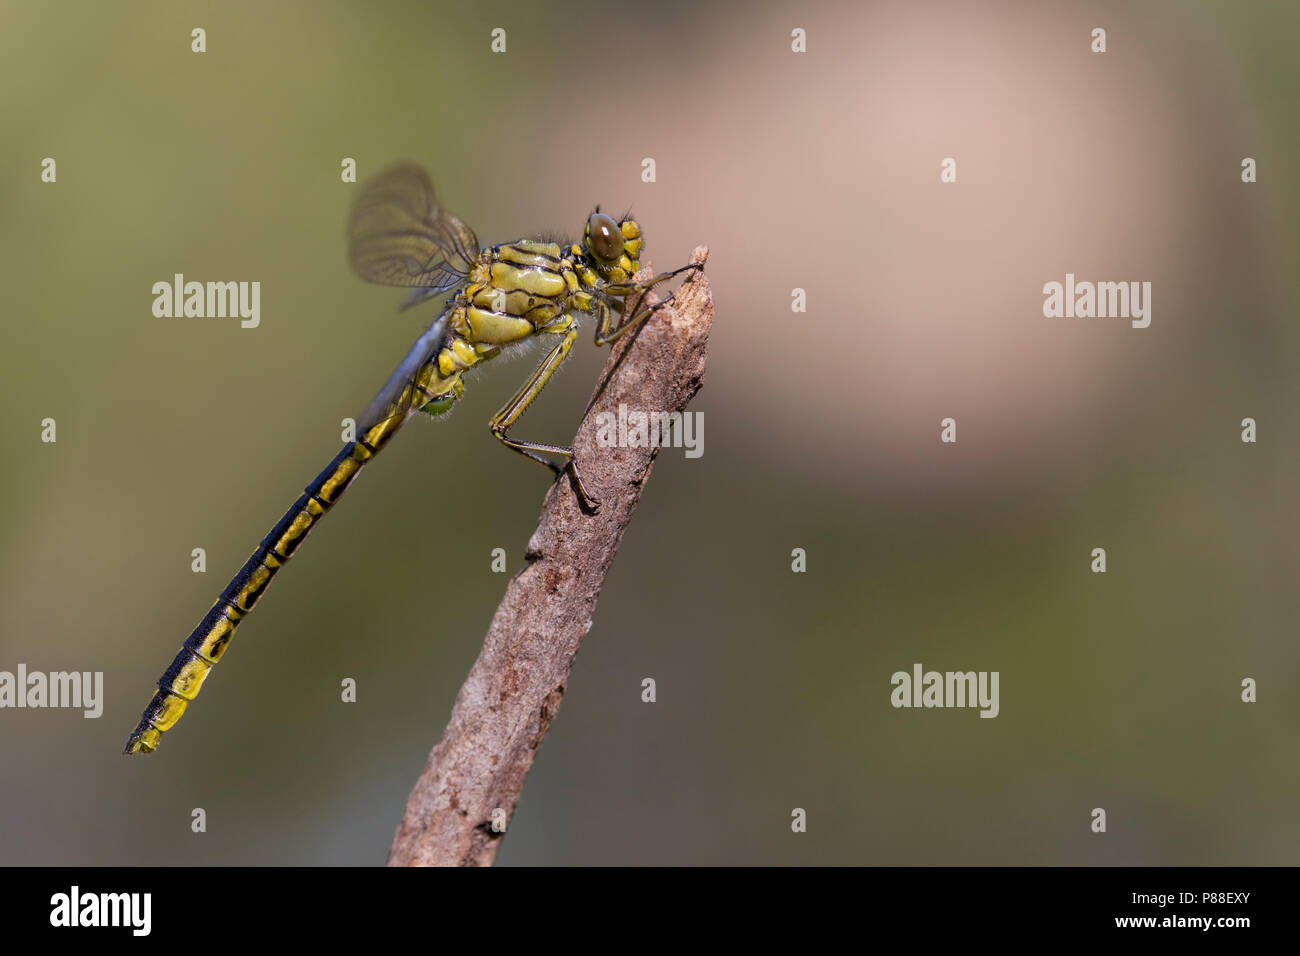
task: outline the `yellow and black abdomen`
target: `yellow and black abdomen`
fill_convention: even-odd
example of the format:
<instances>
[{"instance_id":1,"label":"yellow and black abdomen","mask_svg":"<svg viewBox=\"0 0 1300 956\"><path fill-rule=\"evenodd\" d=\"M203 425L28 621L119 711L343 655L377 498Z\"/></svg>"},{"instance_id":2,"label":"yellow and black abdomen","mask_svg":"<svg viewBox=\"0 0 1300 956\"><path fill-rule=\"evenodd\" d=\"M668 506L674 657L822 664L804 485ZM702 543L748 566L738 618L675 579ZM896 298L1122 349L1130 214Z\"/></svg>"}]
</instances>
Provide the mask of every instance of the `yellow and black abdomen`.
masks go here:
<instances>
[{"instance_id":1,"label":"yellow and black abdomen","mask_svg":"<svg viewBox=\"0 0 1300 956\"><path fill-rule=\"evenodd\" d=\"M222 658L238 624L252 610L279 569L290 559L322 516L332 507L371 456L375 454L393 431L384 421L367 432L367 440L348 443L271 530L215 602L158 681L159 690L144 711L138 725L128 739L125 753L153 752L162 734L174 725L197 694L213 666Z\"/></svg>"}]
</instances>

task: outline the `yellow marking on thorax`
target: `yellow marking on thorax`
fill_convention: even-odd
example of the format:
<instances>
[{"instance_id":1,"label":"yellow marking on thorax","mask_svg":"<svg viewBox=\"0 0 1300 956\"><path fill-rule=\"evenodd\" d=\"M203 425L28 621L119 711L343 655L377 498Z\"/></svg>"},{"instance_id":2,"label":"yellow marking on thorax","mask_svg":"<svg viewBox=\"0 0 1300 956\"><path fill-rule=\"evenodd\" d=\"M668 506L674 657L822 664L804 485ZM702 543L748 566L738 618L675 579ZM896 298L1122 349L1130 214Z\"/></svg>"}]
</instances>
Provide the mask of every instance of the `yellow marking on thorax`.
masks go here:
<instances>
[{"instance_id":1,"label":"yellow marking on thorax","mask_svg":"<svg viewBox=\"0 0 1300 956\"><path fill-rule=\"evenodd\" d=\"M506 344L523 339L534 333L535 327L529 320L497 312L487 311L471 306L465 312L473 341L491 344Z\"/></svg>"},{"instance_id":2,"label":"yellow marking on thorax","mask_svg":"<svg viewBox=\"0 0 1300 956\"><path fill-rule=\"evenodd\" d=\"M500 260L522 266L555 270L559 267L561 251L557 244L525 240L502 246L498 253Z\"/></svg>"},{"instance_id":3,"label":"yellow marking on thorax","mask_svg":"<svg viewBox=\"0 0 1300 956\"><path fill-rule=\"evenodd\" d=\"M504 262L497 261L491 265L491 285L507 293L518 290L550 298L562 296L567 289L563 276L550 268L544 269L521 269Z\"/></svg>"},{"instance_id":4,"label":"yellow marking on thorax","mask_svg":"<svg viewBox=\"0 0 1300 956\"><path fill-rule=\"evenodd\" d=\"M471 300L472 305L480 310L503 313L520 318L527 318L535 327L546 323L562 311L562 305L553 298L520 291L507 292L487 287L475 293ZM572 273L566 273L566 291L571 280L576 288L576 281L568 278Z\"/></svg>"}]
</instances>

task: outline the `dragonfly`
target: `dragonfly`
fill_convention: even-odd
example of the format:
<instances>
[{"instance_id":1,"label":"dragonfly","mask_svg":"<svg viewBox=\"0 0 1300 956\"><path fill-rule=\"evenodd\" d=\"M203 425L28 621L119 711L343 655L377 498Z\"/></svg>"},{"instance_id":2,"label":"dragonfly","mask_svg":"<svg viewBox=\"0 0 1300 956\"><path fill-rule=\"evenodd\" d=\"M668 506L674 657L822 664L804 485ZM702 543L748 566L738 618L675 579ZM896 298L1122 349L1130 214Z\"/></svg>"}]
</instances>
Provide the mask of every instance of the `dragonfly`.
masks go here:
<instances>
[{"instance_id":1,"label":"dragonfly","mask_svg":"<svg viewBox=\"0 0 1300 956\"><path fill-rule=\"evenodd\" d=\"M401 308L407 308L444 293L450 294L440 314L419 337L356 422L356 440L348 441L264 538L199 623L156 684L158 689L126 743L125 754L154 752L163 734L176 724L226 650L237 627L252 610L274 578L359 474L413 414L445 415L464 392L464 373L534 336L551 336L556 342L516 393L490 420L491 433L507 447L571 479L582 508L594 513L600 502L586 489L572 447L517 438L509 432L568 356L577 338L580 314L596 318L595 344L605 346L632 332L673 297L646 306L646 293L674 276L702 267L692 264L636 282L644 240L639 224L629 214L616 219L595 209L586 222L581 242L526 238L480 249L475 232L439 204L429 176L420 166L405 161L364 183L352 208L347 234L352 269L369 282L412 289Z\"/></svg>"}]
</instances>

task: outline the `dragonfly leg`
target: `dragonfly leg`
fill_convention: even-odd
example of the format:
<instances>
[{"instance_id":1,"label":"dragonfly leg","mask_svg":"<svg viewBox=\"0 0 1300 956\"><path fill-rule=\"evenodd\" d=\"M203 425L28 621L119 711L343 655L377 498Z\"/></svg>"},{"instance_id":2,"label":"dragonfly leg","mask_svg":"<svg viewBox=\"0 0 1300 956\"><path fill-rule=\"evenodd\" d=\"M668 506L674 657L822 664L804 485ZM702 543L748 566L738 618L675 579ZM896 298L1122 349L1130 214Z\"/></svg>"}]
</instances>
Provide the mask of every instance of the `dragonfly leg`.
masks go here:
<instances>
[{"instance_id":1,"label":"dragonfly leg","mask_svg":"<svg viewBox=\"0 0 1300 956\"><path fill-rule=\"evenodd\" d=\"M643 293L652 289L659 284L684 272L702 270L703 266L698 263L690 263L685 266L655 276L643 282L612 283L605 285L604 290L609 294L620 298L636 293Z\"/></svg>"},{"instance_id":2,"label":"dragonfly leg","mask_svg":"<svg viewBox=\"0 0 1300 956\"><path fill-rule=\"evenodd\" d=\"M530 377L509 401L491 419L490 428L494 436L509 448L551 469L559 476L567 469L572 476L583 505L592 512L598 509L600 502L588 493L583 482L572 448L561 445L520 440L508 435L508 430L538 396L551 377L567 357L577 337L577 330L571 318L567 316L554 327L542 330L547 333L564 335L562 341L546 355ZM559 464L544 455L555 455L564 461Z\"/></svg>"},{"instance_id":3,"label":"dragonfly leg","mask_svg":"<svg viewBox=\"0 0 1300 956\"><path fill-rule=\"evenodd\" d=\"M673 294L648 309L636 311L647 293L657 285L684 272L703 269L699 263L692 263L656 276L643 283L620 283L607 285L603 291L609 295L622 299L619 311L624 313L619 324L614 328L611 308L605 303L601 302L599 320L594 343L599 346L611 343L646 320L652 314L672 301ZM633 295L637 295L631 310L626 308L627 300Z\"/></svg>"},{"instance_id":4,"label":"dragonfly leg","mask_svg":"<svg viewBox=\"0 0 1300 956\"><path fill-rule=\"evenodd\" d=\"M599 308L600 316L594 339L596 346L602 346L615 341L626 333L639 326L655 312L671 303L674 296L671 294L664 299L652 306L630 316L625 316L617 327L613 327L613 310L605 303L601 303Z\"/></svg>"}]
</instances>

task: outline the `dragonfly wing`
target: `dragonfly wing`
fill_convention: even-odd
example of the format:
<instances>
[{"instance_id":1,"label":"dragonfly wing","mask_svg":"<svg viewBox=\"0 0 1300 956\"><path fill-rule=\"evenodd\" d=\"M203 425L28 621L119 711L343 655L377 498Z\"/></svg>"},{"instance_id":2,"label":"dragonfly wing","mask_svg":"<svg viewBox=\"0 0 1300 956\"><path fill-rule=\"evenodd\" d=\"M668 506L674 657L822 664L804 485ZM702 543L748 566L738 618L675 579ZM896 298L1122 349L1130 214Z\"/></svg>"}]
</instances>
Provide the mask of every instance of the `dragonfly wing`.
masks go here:
<instances>
[{"instance_id":1,"label":"dragonfly wing","mask_svg":"<svg viewBox=\"0 0 1300 956\"><path fill-rule=\"evenodd\" d=\"M417 304L435 296L447 290L443 288L431 287L423 287L413 289L402 302L399 307L399 310L405 310Z\"/></svg>"},{"instance_id":2,"label":"dragonfly wing","mask_svg":"<svg viewBox=\"0 0 1300 956\"><path fill-rule=\"evenodd\" d=\"M479 253L478 241L471 228L438 204L428 173L413 163L400 163L365 183L353 207L348 233L351 264L359 276L379 284L420 288L412 297L415 301L455 287L464 281Z\"/></svg>"},{"instance_id":3,"label":"dragonfly wing","mask_svg":"<svg viewBox=\"0 0 1300 956\"><path fill-rule=\"evenodd\" d=\"M407 355L393 372L385 384L364 410L357 420L359 435L363 435L381 421L395 413L400 414L409 409L411 402L403 400L403 395L408 385L412 385L419 370L436 356L446 342L448 330L448 311L446 310L412 346Z\"/></svg>"}]
</instances>

